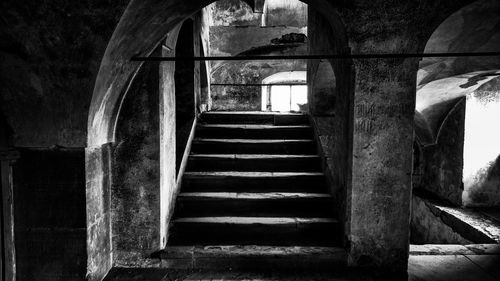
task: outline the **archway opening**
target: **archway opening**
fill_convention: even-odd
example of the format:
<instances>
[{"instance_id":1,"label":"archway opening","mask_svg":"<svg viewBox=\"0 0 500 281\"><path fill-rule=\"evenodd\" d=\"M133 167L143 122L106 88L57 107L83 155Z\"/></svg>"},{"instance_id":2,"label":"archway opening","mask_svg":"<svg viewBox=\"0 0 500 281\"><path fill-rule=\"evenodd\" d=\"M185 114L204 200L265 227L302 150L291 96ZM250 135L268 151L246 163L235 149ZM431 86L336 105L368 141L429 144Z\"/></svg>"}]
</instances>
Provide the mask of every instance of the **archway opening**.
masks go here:
<instances>
[{"instance_id":1,"label":"archway opening","mask_svg":"<svg viewBox=\"0 0 500 281\"><path fill-rule=\"evenodd\" d=\"M494 224L489 208L495 208L500 202L500 177L498 159L500 155L499 133L489 125L500 122L499 108L500 94L500 59L493 57L463 57L425 58L421 61L418 74L415 124L420 153L420 165L414 168L419 175L418 180L414 182L412 237L412 243L445 244L470 244L495 241L478 239L471 234L484 230L473 230L469 232L458 229L453 225L436 217L432 211L438 210L441 217L453 216L464 224L473 224L476 219L483 218L491 228ZM500 20L497 15L500 11L500 2L488 0L479 0L459 10L445 20L434 32L428 41L425 49L425 53L452 53L488 51L495 52L500 44ZM463 207L487 207L481 210ZM449 209L438 209L444 205Z\"/></svg>"},{"instance_id":2,"label":"archway opening","mask_svg":"<svg viewBox=\"0 0 500 281\"><path fill-rule=\"evenodd\" d=\"M261 102L268 93L264 91L265 79L277 73L282 73L286 72L295 73L307 71L307 60L286 59L285 56L308 55L308 41L307 37L308 19L308 5L298 0L289 1L271 0L265 1L262 13L254 12L249 5L241 1L231 1L225 0L213 3L209 7L212 20L209 25L210 35L210 55L217 56L239 56L242 60L234 61L221 61L211 62L211 83L212 111L268 111L261 107ZM246 60L245 56L253 55L264 56L272 55L285 57L278 60ZM287 93L277 94L273 97L289 97L299 95L290 93L290 86ZM292 106L288 100L288 106L282 107L278 111L292 111ZM277 86L274 91L285 90L285 88ZM293 87L294 93L302 87ZM296 107L294 111L299 111Z\"/></svg>"},{"instance_id":3,"label":"archway opening","mask_svg":"<svg viewBox=\"0 0 500 281\"><path fill-rule=\"evenodd\" d=\"M192 79L193 70L204 63L186 63L186 68L182 61L145 64L126 61L134 55L171 56L181 56L185 51L187 56L212 55L206 35L206 20L207 7L202 8L213 1L180 6L186 8L177 15L171 15L164 12L170 9L175 1L167 1L148 6L144 15L140 1L133 1L129 7L115 33L106 53L97 82L89 120L89 145L87 149L88 169L87 179L88 185L88 201L92 203L101 200L103 204L89 205L87 216L89 225L95 225L87 231L92 245L112 241L113 247L89 247L89 275L98 276L109 267L117 264L128 265L140 262L141 258L165 247L168 236L168 222L171 217L180 182L175 178L180 170L180 149L175 150L181 128L176 124L182 114L175 114L185 109L188 126L198 113L216 106L217 100L213 94L211 98L198 97L198 92L213 93L215 85L213 79L203 80L205 76L213 76L214 70L222 69L219 64L206 63L200 71L194 70L194 83ZM124 98L144 69L155 72L155 68L160 68L159 86L158 139L159 159L135 159L145 164L158 168L159 182L156 189L153 184L126 191L110 186L116 163L108 163L109 156L113 151L115 145L117 117L121 116L120 107L134 106L133 102L128 102ZM257 54L262 51L278 52L296 49L307 51L307 36L303 33L298 35L282 34L281 31L266 40L273 48L244 49L234 55ZM332 30L343 25L334 18L330 17L317 23L317 33L314 37L321 38L325 28L329 30L330 46L322 48L335 52L345 49L346 42L341 29L334 38ZM136 215L128 216L124 210L131 206L115 198L117 194L125 195L129 191L139 199L133 204L141 210ZM143 235L135 235L127 229L132 226L115 221L118 217L122 218L133 217L130 221L134 226L135 231L148 232ZM306 71L306 61L290 62L284 65L294 67L299 65L302 71ZM182 47L183 34L187 34L188 41L193 41L194 48ZM275 73L279 70L267 71L274 66L270 63L257 68L271 74ZM346 62L332 65L332 69L350 69ZM344 90L352 82L345 71ZM141 173L147 178L157 180L155 173ZM350 98L347 92L344 100L348 109ZM341 130L340 138L348 139L346 131ZM259 95L257 101L257 110L261 109L261 100ZM197 30L194 35L188 24L194 25ZM271 26L261 28L259 20L259 29L273 30ZM261 81L256 86L260 96ZM343 116L343 121L348 122L347 116ZM129 27L137 23L137 29ZM140 150L147 153L155 150ZM315 15L322 15L318 11L314 11ZM265 23L272 21L269 16ZM199 38L200 46L195 46ZM149 227L135 227L140 225L146 225ZM268 11L273 11L272 7L268 7ZM135 37L131 33L139 32ZM324 8L321 13L327 13ZM143 237L138 242L137 237ZM154 22L154 26L147 25ZM240 31L245 29L237 27ZM201 15L196 12L201 10Z\"/></svg>"}]
</instances>

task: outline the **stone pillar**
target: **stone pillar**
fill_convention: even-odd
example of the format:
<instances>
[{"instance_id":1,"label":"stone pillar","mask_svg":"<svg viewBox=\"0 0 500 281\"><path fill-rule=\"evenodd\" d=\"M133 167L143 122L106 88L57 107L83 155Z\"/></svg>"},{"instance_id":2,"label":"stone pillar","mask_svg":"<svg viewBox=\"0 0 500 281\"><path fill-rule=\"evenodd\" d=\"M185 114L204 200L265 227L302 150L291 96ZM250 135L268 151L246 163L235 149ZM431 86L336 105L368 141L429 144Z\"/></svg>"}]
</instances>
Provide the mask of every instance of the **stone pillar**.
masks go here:
<instances>
[{"instance_id":1,"label":"stone pillar","mask_svg":"<svg viewBox=\"0 0 500 281\"><path fill-rule=\"evenodd\" d=\"M404 272L407 268L409 241L413 129L413 120L415 105L416 76L418 67L418 59L367 59L355 60L354 65L356 75L355 82L352 177L352 188L349 193L350 217L348 224L348 237L350 241L349 264L353 266L370 266ZM379 46L373 46L377 43L371 43L352 53L393 53L406 51L404 47L387 50L384 46L391 46L390 42L384 42Z\"/></svg>"},{"instance_id":2,"label":"stone pillar","mask_svg":"<svg viewBox=\"0 0 500 281\"><path fill-rule=\"evenodd\" d=\"M12 175L12 165L19 157L19 152L12 150L0 150L0 175L2 191L2 201L3 211L2 209L3 218L2 233L0 233L0 238L2 239L5 246L2 255L3 262L1 266L5 267L1 270L5 272L5 281L16 281L16 260L15 249L14 226L14 199Z\"/></svg>"},{"instance_id":3,"label":"stone pillar","mask_svg":"<svg viewBox=\"0 0 500 281\"><path fill-rule=\"evenodd\" d=\"M111 182L112 184L111 166L112 144L108 143L101 146L86 148L86 173L87 227L87 253L88 257L87 264L87 280L92 281L98 281L104 278L113 265L112 250L111 223L111 210L110 206L111 198Z\"/></svg>"}]
</instances>

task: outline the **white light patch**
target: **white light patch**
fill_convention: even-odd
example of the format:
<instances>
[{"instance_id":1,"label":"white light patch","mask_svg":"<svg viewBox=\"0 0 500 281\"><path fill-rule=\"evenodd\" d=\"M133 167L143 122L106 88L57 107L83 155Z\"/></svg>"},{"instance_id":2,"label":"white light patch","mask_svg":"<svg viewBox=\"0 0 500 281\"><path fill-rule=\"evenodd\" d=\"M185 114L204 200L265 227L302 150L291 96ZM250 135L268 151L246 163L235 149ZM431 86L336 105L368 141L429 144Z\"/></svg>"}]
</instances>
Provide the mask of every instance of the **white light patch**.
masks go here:
<instances>
[{"instance_id":1,"label":"white light patch","mask_svg":"<svg viewBox=\"0 0 500 281\"><path fill-rule=\"evenodd\" d=\"M498 126L500 123L500 92L489 94L486 101L484 97L479 98L472 94L467 96L465 124L464 149L464 158L463 177L465 190L475 181L474 177L483 169L488 167L491 162L496 160L500 153L500 129Z\"/></svg>"},{"instance_id":2,"label":"white light patch","mask_svg":"<svg viewBox=\"0 0 500 281\"><path fill-rule=\"evenodd\" d=\"M275 85L271 87L271 110L274 111L285 112L290 111L291 104L290 90L290 86L287 85L283 86L279 85Z\"/></svg>"},{"instance_id":3,"label":"white light patch","mask_svg":"<svg viewBox=\"0 0 500 281\"><path fill-rule=\"evenodd\" d=\"M300 106L307 104L307 86L305 85L297 85L291 87L291 111L301 111Z\"/></svg>"}]
</instances>

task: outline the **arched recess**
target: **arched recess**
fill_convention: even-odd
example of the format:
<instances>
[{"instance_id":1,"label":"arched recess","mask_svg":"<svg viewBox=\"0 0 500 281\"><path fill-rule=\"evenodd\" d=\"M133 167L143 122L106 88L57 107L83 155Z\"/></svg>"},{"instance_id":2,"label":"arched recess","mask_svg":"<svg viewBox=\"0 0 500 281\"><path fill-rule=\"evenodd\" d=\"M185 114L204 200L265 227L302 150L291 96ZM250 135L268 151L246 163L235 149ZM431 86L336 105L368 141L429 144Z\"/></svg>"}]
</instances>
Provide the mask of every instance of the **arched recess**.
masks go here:
<instances>
[{"instance_id":1,"label":"arched recess","mask_svg":"<svg viewBox=\"0 0 500 281\"><path fill-rule=\"evenodd\" d=\"M417 81L416 116L416 134L422 146L424 166L421 184L414 187L424 189L459 206L481 201L489 205L500 197L500 188L492 188L491 184L499 186L498 180L491 181L486 178L494 178L496 156L481 152L480 146L491 152L500 154L500 150L485 142L495 138L493 132L497 130L487 125L500 121L494 121L494 108L497 101L500 60L495 57L452 57L450 58L424 58L420 63ZM476 1L464 1L459 9L455 10L432 31L425 46L425 53L442 52L481 52L496 51L500 43L500 20L497 15L500 11L500 2L493 0L480 0ZM477 189L481 182L489 186L472 196L468 194L470 190ZM483 158L475 169L468 164L476 161L470 158L480 158L481 154ZM494 163L490 168L488 162Z\"/></svg>"},{"instance_id":2,"label":"arched recess","mask_svg":"<svg viewBox=\"0 0 500 281\"><path fill-rule=\"evenodd\" d=\"M115 129L123 100L135 76L143 63L129 61L132 56L150 56L157 47L161 46L163 56L175 56L175 48L181 23L212 2L213 0L194 1L168 0L164 1L144 0L131 0L108 45L97 77L89 113L88 130L88 138L86 154L87 188L87 226L88 276L89 280L100 280L115 263L112 245L113 237L117 233L112 233L110 227L113 216L110 210L111 196L109 187L113 181L112 158ZM175 62L162 62L160 66L162 74L160 78L160 185L158 189L159 201L156 209L147 211L159 212L159 224L155 230L159 232L159 241L149 241L152 250L164 248L167 237L167 225L176 191L174 158L175 150L171 144L175 138L175 130L171 127L175 119L174 80ZM334 33L327 37L331 44L330 52L341 53L348 52L346 33L340 19L336 15L336 10L328 0L307 0L306 3L317 10ZM344 60L342 64L346 78L350 73L350 65ZM342 81L344 88L351 89L352 79L348 78ZM140 264L145 261L135 261Z\"/></svg>"},{"instance_id":3,"label":"arched recess","mask_svg":"<svg viewBox=\"0 0 500 281\"><path fill-rule=\"evenodd\" d=\"M327 60L315 60L310 63L310 68L311 72L309 73L311 81L310 84L311 88L309 97L311 106L311 111L318 115L333 115L335 111L335 105L337 97L336 82L336 76L331 63Z\"/></svg>"},{"instance_id":4,"label":"arched recess","mask_svg":"<svg viewBox=\"0 0 500 281\"><path fill-rule=\"evenodd\" d=\"M195 96L199 96L200 85L195 85L195 66L199 66L199 62L187 60L177 61L175 65L174 83L175 85L175 104L176 144L176 172L178 176L186 145L191 131L192 124L195 117ZM197 40L200 37L194 34L194 21L191 19L185 19L179 32L177 43L175 49L176 56L183 57L192 57L200 54L195 52L194 45L196 36Z\"/></svg>"}]
</instances>

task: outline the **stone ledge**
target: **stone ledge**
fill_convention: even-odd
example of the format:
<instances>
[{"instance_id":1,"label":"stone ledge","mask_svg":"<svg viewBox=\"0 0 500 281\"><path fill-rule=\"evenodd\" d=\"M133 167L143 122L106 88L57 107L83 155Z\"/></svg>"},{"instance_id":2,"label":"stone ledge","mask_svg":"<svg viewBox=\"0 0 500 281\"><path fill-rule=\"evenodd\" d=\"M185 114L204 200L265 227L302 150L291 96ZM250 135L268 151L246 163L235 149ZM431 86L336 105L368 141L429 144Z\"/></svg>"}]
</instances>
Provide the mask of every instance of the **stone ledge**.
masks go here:
<instances>
[{"instance_id":1,"label":"stone ledge","mask_svg":"<svg viewBox=\"0 0 500 281\"><path fill-rule=\"evenodd\" d=\"M414 256L425 255L500 255L500 244L472 244L468 245L444 244L427 244L423 245L410 245L410 255Z\"/></svg>"},{"instance_id":2,"label":"stone ledge","mask_svg":"<svg viewBox=\"0 0 500 281\"><path fill-rule=\"evenodd\" d=\"M436 217L440 218L442 222L453 229L453 231L457 233L466 239L478 244L491 244L500 243L500 225L498 222L491 219L482 213L469 209L449 206L446 204L435 199L426 198L418 195L413 195L420 198L428 206L430 210Z\"/></svg>"}]
</instances>

